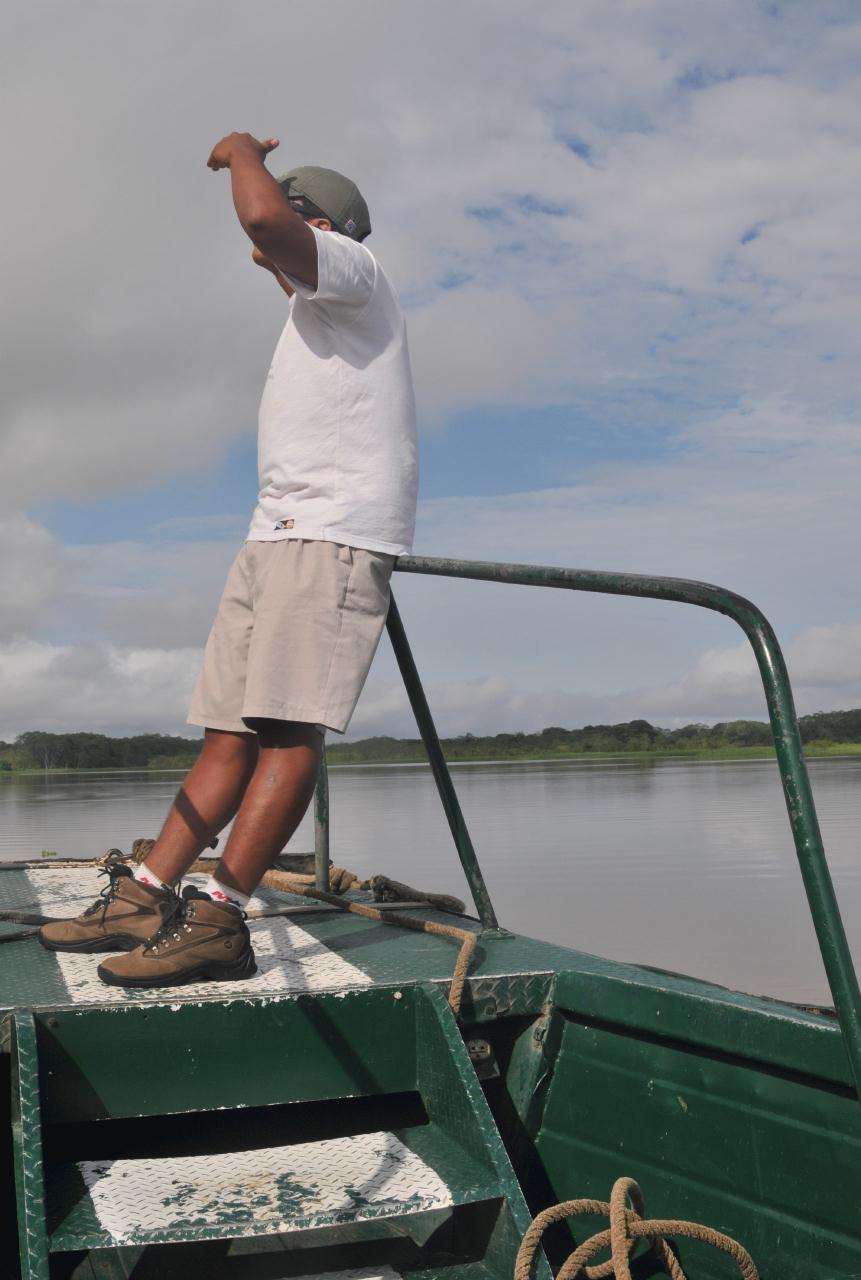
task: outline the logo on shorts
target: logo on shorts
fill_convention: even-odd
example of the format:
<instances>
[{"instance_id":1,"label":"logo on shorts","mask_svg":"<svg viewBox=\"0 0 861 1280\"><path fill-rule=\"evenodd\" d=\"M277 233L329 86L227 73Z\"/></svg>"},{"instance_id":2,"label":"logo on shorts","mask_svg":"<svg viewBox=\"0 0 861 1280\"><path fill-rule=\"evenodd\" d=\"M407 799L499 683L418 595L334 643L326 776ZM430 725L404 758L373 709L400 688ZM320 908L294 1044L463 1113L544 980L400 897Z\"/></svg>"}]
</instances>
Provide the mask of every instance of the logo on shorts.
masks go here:
<instances>
[{"instance_id":1,"label":"logo on shorts","mask_svg":"<svg viewBox=\"0 0 861 1280\"><path fill-rule=\"evenodd\" d=\"M281 520L276 523L274 527L275 531L286 530L292 529L294 526L294 518Z\"/></svg>"}]
</instances>

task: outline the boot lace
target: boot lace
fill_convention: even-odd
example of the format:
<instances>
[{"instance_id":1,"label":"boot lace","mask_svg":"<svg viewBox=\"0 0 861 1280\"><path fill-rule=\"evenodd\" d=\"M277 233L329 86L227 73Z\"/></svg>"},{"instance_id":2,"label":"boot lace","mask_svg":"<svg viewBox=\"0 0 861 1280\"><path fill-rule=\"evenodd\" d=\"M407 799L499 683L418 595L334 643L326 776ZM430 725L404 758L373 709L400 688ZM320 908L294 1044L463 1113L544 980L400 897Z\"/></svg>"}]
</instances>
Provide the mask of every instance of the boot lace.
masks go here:
<instances>
[{"instance_id":1,"label":"boot lace","mask_svg":"<svg viewBox=\"0 0 861 1280\"><path fill-rule=\"evenodd\" d=\"M159 928L144 944L144 952L157 952L162 944L167 945L171 940L180 941L180 929L187 933L191 932L191 927L187 922L189 902L175 894L173 900L167 911Z\"/></svg>"},{"instance_id":2,"label":"boot lace","mask_svg":"<svg viewBox=\"0 0 861 1280\"><path fill-rule=\"evenodd\" d=\"M99 876L108 876L108 881L102 888L97 899L82 913L84 917L90 917L101 911L101 924L104 921L108 907L117 896L120 880L123 878L117 868L125 864L118 861L113 861L105 864L99 871Z\"/></svg>"}]
</instances>

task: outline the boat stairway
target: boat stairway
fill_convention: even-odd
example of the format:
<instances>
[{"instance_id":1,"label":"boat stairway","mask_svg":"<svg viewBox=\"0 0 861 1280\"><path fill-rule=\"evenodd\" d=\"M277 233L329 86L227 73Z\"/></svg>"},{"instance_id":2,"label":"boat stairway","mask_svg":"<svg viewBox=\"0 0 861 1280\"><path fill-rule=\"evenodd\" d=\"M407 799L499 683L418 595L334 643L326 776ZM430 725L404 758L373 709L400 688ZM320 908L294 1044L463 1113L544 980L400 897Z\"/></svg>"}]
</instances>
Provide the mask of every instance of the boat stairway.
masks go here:
<instances>
[{"instance_id":1,"label":"boat stairway","mask_svg":"<svg viewBox=\"0 0 861 1280\"><path fill-rule=\"evenodd\" d=\"M347 1276L347 1280L409 1276L486 1280L512 1276L517 1246L531 1218L453 1014L439 988L428 984L265 999L218 999L12 1012L7 1021L15 1115L13 1135L21 1246L21 1276L33 1280L51 1277L246 1276Z\"/></svg>"}]
</instances>

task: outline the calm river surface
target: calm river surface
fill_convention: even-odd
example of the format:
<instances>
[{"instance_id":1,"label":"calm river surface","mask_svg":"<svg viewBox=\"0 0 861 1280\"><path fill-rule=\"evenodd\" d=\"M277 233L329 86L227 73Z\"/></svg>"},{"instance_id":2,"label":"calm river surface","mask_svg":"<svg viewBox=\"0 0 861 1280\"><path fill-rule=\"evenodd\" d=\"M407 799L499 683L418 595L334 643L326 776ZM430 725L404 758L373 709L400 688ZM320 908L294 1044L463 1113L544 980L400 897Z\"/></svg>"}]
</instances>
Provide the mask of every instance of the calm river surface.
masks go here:
<instances>
[{"instance_id":1,"label":"calm river surface","mask_svg":"<svg viewBox=\"0 0 861 1280\"><path fill-rule=\"evenodd\" d=\"M771 762L665 762L533 762L454 766L455 781L500 921L515 930L599 954L699 976L731 987L801 1001L830 1000L797 866L775 763ZM380 871L417 886L468 895L429 771L421 766L339 768L331 770L333 859L365 876ZM167 772L32 776L0 780L0 860L35 857L45 848L67 856L93 856L114 845L128 850L137 836L154 836L182 775ZM812 761L811 775L831 869L856 962L861 967L861 757ZM314 846L308 818L289 847L306 851Z\"/></svg>"}]
</instances>

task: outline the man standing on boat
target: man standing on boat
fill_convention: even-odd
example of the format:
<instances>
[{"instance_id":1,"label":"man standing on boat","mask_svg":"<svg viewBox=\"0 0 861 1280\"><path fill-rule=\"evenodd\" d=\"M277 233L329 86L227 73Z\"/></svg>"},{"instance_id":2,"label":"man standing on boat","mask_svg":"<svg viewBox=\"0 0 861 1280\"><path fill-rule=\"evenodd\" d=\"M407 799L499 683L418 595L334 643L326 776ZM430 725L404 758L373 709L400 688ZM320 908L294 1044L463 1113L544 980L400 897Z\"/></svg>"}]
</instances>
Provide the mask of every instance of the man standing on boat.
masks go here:
<instances>
[{"instance_id":1,"label":"man standing on boat","mask_svg":"<svg viewBox=\"0 0 861 1280\"><path fill-rule=\"evenodd\" d=\"M229 170L236 215L253 245L252 257L292 300L264 388L259 417L259 496L247 539L232 566L210 636L188 719L206 730L202 753L182 785L154 847L142 867L111 866L103 894L81 917L44 926L40 941L52 950L129 952L101 963L98 972L107 983L140 987L249 976L257 969L242 911L261 878L296 829L313 795L325 730L345 731L365 680L384 625L394 558L411 550L418 475L414 400L403 312L388 278L363 242L371 230L367 206L354 182L333 170L302 166L275 180L264 161L279 142L234 132L217 143L207 162L212 171ZM235 816L227 846L202 892L189 887L180 899L173 888L216 834Z\"/></svg>"}]
</instances>

